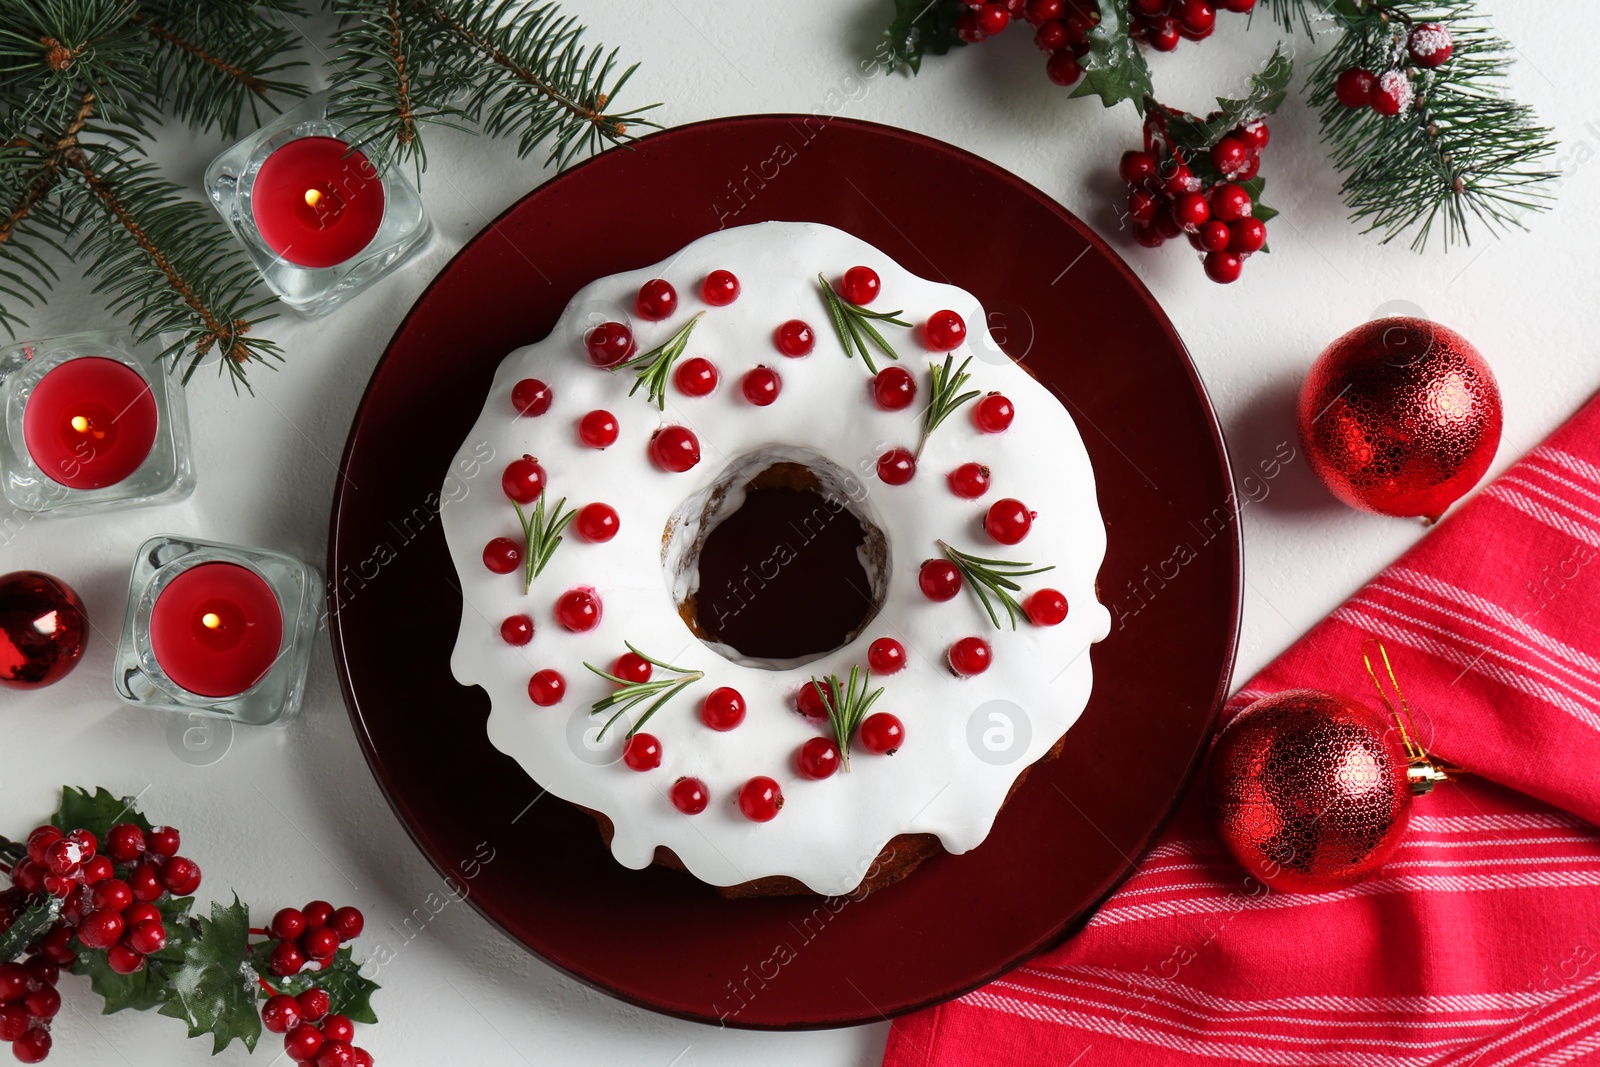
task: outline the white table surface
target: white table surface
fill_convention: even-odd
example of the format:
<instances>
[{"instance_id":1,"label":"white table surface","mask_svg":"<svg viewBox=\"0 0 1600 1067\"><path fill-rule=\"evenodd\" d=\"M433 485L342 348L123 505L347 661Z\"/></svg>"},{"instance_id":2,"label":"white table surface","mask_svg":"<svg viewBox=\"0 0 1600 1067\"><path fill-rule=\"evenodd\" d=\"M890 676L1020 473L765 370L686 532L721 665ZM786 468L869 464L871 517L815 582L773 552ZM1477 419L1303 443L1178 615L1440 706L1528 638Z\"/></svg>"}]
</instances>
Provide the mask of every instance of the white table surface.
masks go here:
<instances>
[{"instance_id":1,"label":"white table surface","mask_svg":"<svg viewBox=\"0 0 1600 1067\"><path fill-rule=\"evenodd\" d=\"M63 781L138 795L151 818L179 826L212 894L235 890L262 910L321 897L362 907L369 919L358 955L381 939L396 951L374 1005L384 1021L357 1036L384 1063L743 1065L878 1064L887 1025L788 1035L722 1031L633 1009L563 977L499 934L469 907L454 903L408 937L399 925L442 884L387 808L360 754L339 694L325 637L316 650L305 713L288 730L239 730L224 757L199 767L168 739L176 719L123 706L109 688L110 664L133 551L149 535L172 532L283 549L321 564L338 457L360 394L393 328L433 274L483 225L548 175L501 144L435 130L423 193L441 234L425 257L331 317L312 324L286 317L266 328L288 352L281 372L255 371L253 399L208 374L189 388L200 489L178 506L32 523L0 536L0 571L40 568L68 580L83 596L96 629L81 666L61 684L32 694L0 693L0 750L5 754L0 830L17 837L52 811ZM1207 281L1187 246L1149 252L1116 235L1116 157L1140 138L1131 105L1107 112L1048 84L1040 56L1020 29L949 60L930 60L919 79L858 76L889 3L883 0L727 5L704 0L571 0L596 37L642 63L627 100L661 99L666 124L762 110L834 113L902 126L970 149L1029 179L1110 237L1161 301L1191 350L1227 430L1237 476L1293 438L1293 397L1309 361L1335 336L1400 300L1465 333L1493 365L1504 393L1505 429L1496 471L1541 439L1600 384L1592 332L1600 323L1591 267L1600 230L1600 130L1585 86L1593 60L1587 36L1571 32L1571 6L1495 0L1483 4L1519 48L1512 90L1553 125L1562 141L1560 203L1523 233L1443 254L1381 245L1347 223L1310 114L1297 94L1274 121L1264 168L1270 202L1285 212L1271 227L1273 254L1252 258L1240 283L1224 288ZM1299 458L1243 511L1248 579L1237 681L1255 671L1424 532L1418 524L1357 513L1332 502ZM186 1042L179 1022L144 1012L102 1018L85 982L67 978L52 1063L205 1064L210 1041ZM1202 112L1213 94L1235 90L1279 35L1263 18L1248 35L1241 17L1223 14L1213 39L1152 60L1164 100ZM67 286L32 320L39 336L113 325L100 300ZM192 189L221 142L177 127L160 134L158 160ZM278 1056L277 1038L266 1034L257 1063ZM237 1044L219 1062L248 1062ZM325 22L302 27L322 45Z\"/></svg>"}]
</instances>

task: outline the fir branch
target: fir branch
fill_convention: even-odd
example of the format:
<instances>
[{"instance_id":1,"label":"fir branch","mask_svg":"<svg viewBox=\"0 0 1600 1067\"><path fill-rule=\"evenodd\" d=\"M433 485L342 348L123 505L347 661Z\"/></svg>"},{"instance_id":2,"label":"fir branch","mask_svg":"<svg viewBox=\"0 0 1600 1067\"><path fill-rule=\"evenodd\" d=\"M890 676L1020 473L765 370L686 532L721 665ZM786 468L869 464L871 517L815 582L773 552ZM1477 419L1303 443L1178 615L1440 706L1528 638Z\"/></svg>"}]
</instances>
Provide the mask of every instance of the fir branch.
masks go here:
<instances>
[{"instance_id":1,"label":"fir branch","mask_svg":"<svg viewBox=\"0 0 1600 1067\"><path fill-rule=\"evenodd\" d=\"M686 349L689 337L704 311L697 313L664 343L619 365L617 369L634 369L637 373L637 380L627 395L631 396L642 386L647 386L647 399L663 411L667 386L673 366Z\"/></svg>"},{"instance_id":2,"label":"fir branch","mask_svg":"<svg viewBox=\"0 0 1600 1067\"><path fill-rule=\"evenodd\" d=\"M971 376L966 369L971 361L971 356L966 357L960 367L953 370L953 355L947 355L942 366L938 364L929 364L931 384L929 401L924 411L924 426L915 455L920 458L929 437L940 424L964 404L978 397L981 391L971 390L964 393L958 392Z\"/></svg>"},{"instance_id":3,"label":"fir branch","mask_svg":"<svg viewBox=\"0 0 1600 1067\"><path fill-rule=\"evenodd\" d=\"M562 532L576 515L576 509L563 510L567 498L561 498L547 517L544 494L541 490L531 516L525 513L519 503L512 501L525 537L524 553L525 593L531 589L531 583L543 570L562 541Z\"/></svg>"},{"instance_id":4,"label":"fir branch","mask_svg":"<svg viewBox=\"0 0 1600 1067\"><path fill-rule=\"evenodd\" d=\"M631 682L586 662L582 664L592 672L618 685L619 689L593 703L590 709L590 715L616 708L596 736L597 741L603 738L607 730L635 706L654 698L650 705L626 733L625 739L631 739L656 712L690 685L704 677L704 672L674 666L647 655L630 643L624 642L627 649L656 668L674 673L678 677L664 678L652 678L643 682Z\"/></svg>"},{"instance_id":5,"label":"fir branch","mask_svg":"<svg viewBox=\"0 0 1600 1067\"><path fill-rule=\"evenodd\" d=\"M849 749L855 735L871 707L885 690L881 686L869 692L871 677L870 668L863 673L858 666L852 666L848 682L843 684L836 674L830 674L825 681L813 676L809 683L820 697L827 712L835 743L839 750L842 770L849 770Z\"/></svg>"},{"instance_id":6,"label":"fir branch","mask_svg":"<svg viewBox=\"0 0 1600 1067\"><path fill-rule=\"evenodd\" d=\"M874 312L852 302L839 295L823 274L818 273L818 281L824 296L830 316L847 357L853 357L858 351L869 372L876 375L878 369L874 364L868 342L889 358L898 360L899 356L891 345L872 324L874 320L908 328L913 324L898 318L900 310L889 312Z\"/></svg>"},{"instance_id":7,"label":"fir branch","mask_svg":"<svg viewBox=\"0 0 1600 1067\"><path fill-rule=\"evenodd\" d=\"M940 550L960 572L968 588L976 595L996 628L1003 628L990 597L998 599L1006 611L1011 627L1015 631L1018 617L1024 613L1022 607L1013 594L1022 590L1014 578L1045 572L1054 569L1054 565L1034 568L1030 563L980 557L956 550L943 540L936 540Z\"/></svg>"}]
</instances>

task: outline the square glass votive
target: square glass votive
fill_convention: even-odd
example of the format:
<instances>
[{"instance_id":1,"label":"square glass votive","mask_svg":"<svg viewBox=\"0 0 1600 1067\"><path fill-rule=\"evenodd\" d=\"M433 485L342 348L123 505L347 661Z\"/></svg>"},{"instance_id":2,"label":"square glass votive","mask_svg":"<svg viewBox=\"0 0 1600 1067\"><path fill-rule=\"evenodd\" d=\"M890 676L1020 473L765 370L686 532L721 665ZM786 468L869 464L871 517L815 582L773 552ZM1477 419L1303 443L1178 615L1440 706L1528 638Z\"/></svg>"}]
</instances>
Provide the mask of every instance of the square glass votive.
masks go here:
<instances>
[{"instance_id":1,"label":"square glass votive","mask_svg":"<svg viewBox=\"0 0 1600 1067\"><path fill-rule=\"evenodd\" d=\"M90 332L0 346L0 412L5 424L0 439L0 474L6 499L25 512L63 514L179 501L192 493L195 481L190 449L187 411L183 390L159 364L156 350L120 332Z\"/></svg>"},{"instance_id":2,"label":"square glass votive","mask_svg":"<svg viewBox=\"0 0 1600 1067\"><path fill-rule=\"evenodd\" d=\"M125 618L114 667L114 687L125 701L140 706L226 718L248 726L281 723L293 718L301 705L313 642L320 623L325 588L319 574L308 564L280 552L160 535L141 545L131 573Z\"/></svg>"},{"instance_id":3,"label":"square glass votive","mask_svg":"<svg viewBox=\"0 0 1600 1067\"><path fill-rule=\"evenodd\" d=\"M245 248L267 285L288 305L309 318L324 315L391 272L427 245L433 230L415 188L393 168L381 167L362 152L351 150L342 124L329 116L335 90L315 94L218 156L208 167L203 181L210 201Z\"/></svg>"}]
</instances>

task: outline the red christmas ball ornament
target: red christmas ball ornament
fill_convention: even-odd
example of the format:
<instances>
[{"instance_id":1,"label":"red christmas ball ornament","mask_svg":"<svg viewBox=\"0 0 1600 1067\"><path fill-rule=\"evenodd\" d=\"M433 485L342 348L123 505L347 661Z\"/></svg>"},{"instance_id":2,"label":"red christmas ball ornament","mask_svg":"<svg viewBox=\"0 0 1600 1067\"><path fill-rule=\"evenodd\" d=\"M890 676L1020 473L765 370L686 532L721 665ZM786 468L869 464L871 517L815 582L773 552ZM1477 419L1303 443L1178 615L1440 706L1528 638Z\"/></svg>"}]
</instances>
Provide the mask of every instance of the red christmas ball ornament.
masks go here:
<instances>
[{"instance_id":1,"label":"red christmas ball ornament","mask_svg":"<svg viewBox=\"0 0 1600 1067\"><path fill-rule=\"evenodd\" d=\"M21 689L40 688L60 680L75 667L81 656L90 626L80 596L69 585L43 572L21 571L0 575L0 687Z\"/></svg>"},{"instance_id":2,"label":"red christmas ball ornament","mask_svg":"<svg viewBox=\"0 0 1600 1067\"><path fill-rule=\"evenodd\" d=\"M1429 320L1392 316L1367 323L1336 339L1316 360L1298 397L1298 433L1314 471L1335 496L1354 507L1392 516L1421 516L1433 521L1480 480L1496 454L1502 430L1501 398L1493 373L1474 347L1457 333Z\"/></svg>"},{"instance_id":3,"label":"red christmas ball ornament","mask_svg":"<svg viewBox=\"0 0 1600 1067\"><path fill-rule=\"evenodd\" d=\"M1294 689L1259 700L1237 715L1221 732L1210 756L1210 789L1219 836L1238 862L1272 889L1296 892L1326 891L1353 884L1377 871L1394 851L1411 817L1412 788L1408 780L1408 755L1394 722L1352 699L1316 690Z\"/></svg>"}]
</instances>

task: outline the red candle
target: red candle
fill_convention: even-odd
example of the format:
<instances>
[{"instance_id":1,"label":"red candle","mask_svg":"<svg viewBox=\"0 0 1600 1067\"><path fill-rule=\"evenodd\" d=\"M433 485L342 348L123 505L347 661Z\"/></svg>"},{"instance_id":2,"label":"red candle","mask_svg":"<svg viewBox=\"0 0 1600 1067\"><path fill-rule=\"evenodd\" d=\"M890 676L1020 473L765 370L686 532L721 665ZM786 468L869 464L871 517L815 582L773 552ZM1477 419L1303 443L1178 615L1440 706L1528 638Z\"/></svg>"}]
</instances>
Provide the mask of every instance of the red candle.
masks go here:
<instances>
[{"instance_id":1,"label":"red candle","mask_svg":"<svg viewBox=\"0 0 1600 1067\"><path fill-rule=\"evenodd\" d=\"M374 239L383 219L386 199L383 183L365 155L336 138L315 136L290 141L272 152L262 165L251 187L250 197L255 224L267 246L289 262L309 268L332 267L358 254Z\"/></svg>"},{"instance_id":2,"label":"red candle","mask_svg":"<svg viewBox=\"0 0 1600 1067\"><path fill-rule=\"evenodd\" d=\"M91 490L113 485L133 474L145 461L154 445L159 419L156 401L147 381L126 364L105 357L79 357L65 362L46 373L33 390L23 412L24 443L31 457L45 474L58 483L74 489Z\"/></svg>"},{"instance_id":3,"label":"red candle","mask_svg":"<svg viewBox=\"0 0 1600 1067\"><path fill-rule=\"evenodd\" d=\"M215 698L235 696L263 679L278 658L283 632L282 612L276 595L266 581L249 568L226 562L209 562L194 567L173 578L157 597L150 619L152 650L161 668L176 685L201 696Z\"/></svg>"}]
</instances>

